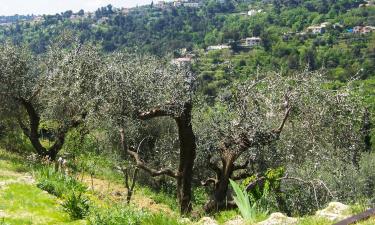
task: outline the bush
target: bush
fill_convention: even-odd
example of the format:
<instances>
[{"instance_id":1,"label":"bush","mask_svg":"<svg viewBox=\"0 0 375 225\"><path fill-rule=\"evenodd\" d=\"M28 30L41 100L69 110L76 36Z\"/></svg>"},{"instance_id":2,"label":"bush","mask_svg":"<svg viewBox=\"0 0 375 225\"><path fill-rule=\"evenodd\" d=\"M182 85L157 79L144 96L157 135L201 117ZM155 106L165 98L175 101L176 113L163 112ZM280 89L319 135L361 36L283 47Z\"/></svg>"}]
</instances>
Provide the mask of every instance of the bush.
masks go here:
<instances>
[{"instance_id":1,"label":"bush","mask_svg":"<svg viewBox=\"0 0 375 225\"><path fill-rule=\"evenodd\" d=\"M83 192L87 189L84 185L79 182L74 178L55 171L54 168L47 166L43 167L41 167L37 172L37 181L38 179L37 187L38 187L45 191L58 197L63 197L63 195L70 195L68 194L75 191L78 192Z\"/></svg>"},{"instance_id":2,"label":"bush","mask_svg":"<svg viewBox=\"0 0 375 225\"><path fill-rule=\"evenodd\" d=\"M137 225L141 224L142 218L149 216L146 212L142 211L137 211L133 209L128 206L115 206L108 209L98 208L92 209L91 212L90 216L88 218L89 224L94 225L121 225L125 224L130 225Z\"/></svg>"},{"instance_id":3,"label":"bush","mask_svg":"<svg viewBox=\"0 0 375 225\"><path fill-rule=\"evenodd\" d=\"M66 196L66 200L61 204L64 209L70 216L72 220L82 219L86 217L89 213L90 206L88 198L83 195L82 192L77 193L73 192Z\"/></svg>"},{"instance_id":4,"label":"bush","mask_svg":"<svg viewBox=\"0 0 375 225\"><path fill-rule=\"evenodd\" d=\"M143 220L142 220L141 224L144 225L177 225L182 224L176 218L172 218L169 216L162 214L154 214L156 215L151 215L147 217Z\"/></svg>"},{"instance_id":5,"label":"bush","mask_svg":"<svg viewBox=\"0 0 375 225\"><path fill-rule=\"evenodd\" d=\"M331 159L317 163L315 162L305 161L303 165L297 166L290 166L288 172L291 177L298 177L308 182L305 183L289 180L282 182L282 189L286 196L286 201L288 208L287 214L297 215L301 215L313 213L331 201L338 201L346 204L363 203L368 207L375 207L375 153L362 153L358 166L354 166L352 163L343 161L339 159ZM311 184L314 184L315 190L313 188Z\"/></svg>"}]
</instances>

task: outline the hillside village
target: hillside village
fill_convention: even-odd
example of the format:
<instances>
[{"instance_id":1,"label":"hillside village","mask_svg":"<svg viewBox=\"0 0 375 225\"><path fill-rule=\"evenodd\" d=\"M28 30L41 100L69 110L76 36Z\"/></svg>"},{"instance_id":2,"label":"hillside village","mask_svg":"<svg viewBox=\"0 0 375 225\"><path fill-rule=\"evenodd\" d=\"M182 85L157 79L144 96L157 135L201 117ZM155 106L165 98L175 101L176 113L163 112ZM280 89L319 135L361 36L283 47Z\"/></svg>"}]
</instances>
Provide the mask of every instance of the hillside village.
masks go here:
<instances>
[{"instance_id":1,"label":"hillside village","mask_svg":"<svg viewBox=\"0 0 375 225\"><path fill-rule=\"evenodd\" d=\"M82 24L88 25L93 31L101 29L111 24L114 18L119 17L130 17L137 14L142 15L148 7L122 8L117 8L110 5L109 6L100 8L95 12L86 12L82 10L78 12L67 11L60 14L52 15L34 15L22 17L15 16L13 17L0 17L0 28L3 27L4 31L8 29L12 30L24 24L24 26L47 26L56 22L60 23L69 21L74 26L78 26ZM281 35L283 41L287 43L297 39L312 40L319 40L327 34L335 34L335 36L346 39L352 35L354 39L358 35L370 38L370 34L374 32L375 28L374 24L363 23L350 26L346 25L339 21L327 20L319 23L310 23L298 29L294 29L286 28ZM233 50L233 54L241 54L241 52L248 52L253 50L265 48L270 43L269 36L259 35L258 32L252 31L253 35L233 38L227 38L224 42L215 37L214 44L207 43L202 46L204 51L209 52L220 50ZM202 0L174 0L172 1L160 1L152 2L149 7L156 13L160 12L170 13L176 10L194 10L191 12L196 12L203 10L207 7L206 2ZM241 20L250 22L256 19L269 16L270 12L269 5L265 0L263 4L255 4L253 3L245 4L246 10L240 9L220 14L223 16L232 17L237 17ZM181 49L190 49L185 54L181 54L173 60L179 64L185 64L193 62L193 59L197 57L196 50L190 51L193 49L182 46L172 50L174 51ZM347 13L356 8L361 9L370 9L375 8L374 0L367 0L353 8L346 9ZM226 4L224 0L216 1L217 6ZM230 35L237 36L236 32Z\"/></svg>"}]
</instances>

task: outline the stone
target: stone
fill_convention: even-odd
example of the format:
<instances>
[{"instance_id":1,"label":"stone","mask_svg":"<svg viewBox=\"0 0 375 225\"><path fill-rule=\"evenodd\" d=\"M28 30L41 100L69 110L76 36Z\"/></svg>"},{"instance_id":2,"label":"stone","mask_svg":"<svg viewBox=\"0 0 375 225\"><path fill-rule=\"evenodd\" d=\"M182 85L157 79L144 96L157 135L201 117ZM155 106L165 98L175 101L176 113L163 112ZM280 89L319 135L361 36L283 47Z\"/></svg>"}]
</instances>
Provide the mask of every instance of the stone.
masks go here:
<instances>
[{"instance_id":1,"label":"stone","mask_svg":"<svg viewBox=\"0 0 375 225\"><path fill-rule=\"evenodd\" d=\"M224 225L245 225L246 223L244 219L240 216L237 216L237 217L224 223Z\"/></svg>"},{"instance_id":2,"label":"stone","mask_svg":"<svg viewBox=\"0 0 375 225\"><path fill-rule=\"evenodd\" d=\"M350 207L347 205L343 204L339 202L333 202L329 203L328 207L322 210L320 210L316 212L316 216L319 217L327 219L331 221L342 220L347 218L351 216L350 213Z\"/></svg>"},{"instance_id":3,"label":"stone","mask_svg":"<svg viewBox=\"0 0 375 225\"><path fill-rule=\"evenodd\" d=\"M272 213L270 217L267 220L257 223L257 225L294 225L298 223L298 219L296 218L288 217L284 215L281 213Z\"/></svg>"},{"instance_id":4,"label":"stone","mask_svg":"<svg viewBox=\"0 0 375 225\"><path fill-rule=\"evenodd\" d=\"M192 223L190 219L188 218L181 218L177 221L181 224L191 224Z\"/></svg>"},{"instance_id":5,"label":"stone","mask_svg":"<svg viewBox=\"0 0 375 225\"><path fill-rule=\"evenodd\" d=\"M196 225L218 225L217 221L209 217L204 217L200 219L199 222L196 223Z\"/></svg>"},{"instance_id":6,"label":"stone","mask_svg":"<svg viewBox=\"0 0 375 225\"><path fill-rule=\"evenodd\" d=\"M0 219L3 218L7 217L6 216L5 212L1 210L0 211Z\"/></svg>"}]
</instances>

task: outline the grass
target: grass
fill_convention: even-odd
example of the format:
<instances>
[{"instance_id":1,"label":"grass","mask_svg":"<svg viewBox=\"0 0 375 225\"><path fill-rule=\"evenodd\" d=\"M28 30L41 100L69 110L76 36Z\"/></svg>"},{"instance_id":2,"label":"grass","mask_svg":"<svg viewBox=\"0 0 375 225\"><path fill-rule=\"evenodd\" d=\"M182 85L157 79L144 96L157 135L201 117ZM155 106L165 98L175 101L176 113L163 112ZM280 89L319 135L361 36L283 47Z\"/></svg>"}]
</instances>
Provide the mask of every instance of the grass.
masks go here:
<instances>
[{"instance_id":1,"label":"grass","mask_svg":"<svg viewBox=\"0 0 375 225\"><path fill-rule=\"evenodd\" d=\"M0 149L0 181L12 181L13 183L3 186L0 190L0 210L2 218L0 218L0 225L16 225L41 224L45 225L54 224L85 224L85 221L71 221L68 214L64 212L59 202L59 199L44 192L35 186L17 181L18 178L25 176L24 172L25 172L31 169L22 161L22 157L14 154L8 153Z\"/></svg>"},{"instance_id":2,"label":"grass","mask_svg":"<svg viewBox=\"0 0 375 225\"><path fill-rule=\"evenodd\" d=\"M223 224L228 221L233 219L239 215L238 211L234 210L226 210L228 211L223 211L216 214L215 214L214 218L216 219L219 224Z\"/></svg>"},{"instance_id":3,"label":"grass","mask_svg":"<svg viewBox=\"0 0 375 225\"><path fill-rule=\"evenodd\" d=\"M0 191L0 210L4 211L6 216L4 219L4 224L12 224L16 225L21 224L70 224L81 224L84 222L80 221L72 223L69 218L69 215L63 212L59 204L57 199L45 193L34 186L20 183L9 184L4 190Z\"/></svg>"},{"instance_id":4,"label":"grass","mask_svg":"<svg viewBox=\"0 0 375 225\"><path fill-rule=\"evenodd\" d=\"M298 224L301 225L331 225L332 223L333 222L326 219L312 216L309 217L305 217L300 220Z\"/></svg>"},{"instance_id":5,"label":"grass","mask_svg":"<svg viewBox=\"0 0 375 225\"><path fill-rule=\"evenodd\" d=\"M0 167L2 170L6 170L16 172L27 172L29 169L26 164L21 157L15 154L9 153L1 149L0 150Z\"/></svg>"},{"instance_id":6,"label":"grass","mask_svg":"<svg viewBox=\"0 0 375 225\"><path fill-rule=\"evenodd\" d=\"M166 205L174 211L178 211L179 209L178 203L175 196L172 196L162 191L158 192L155 192L150 189L151 188L146 187L142 187L138 186L136 191L140 194L145 195L149 197L159 204L163 204Z\"/></svg>"},{"instance_id":7,"label":"grass","mask_svg":"<svg viewBox=\"0 0 375 225\"><path fill-rule=\"evenodd\" d=\"M86 192L86 194L90 199L90 211L87 217L87 221L82 220L72 221L61 205L63 200L49 194L36 187L36 185L31 185L23 183L13 183L0 190L0 225L55 224L87 224L87 222L93 225L99 224L104 225L109 224L114 225L118 224L141 225L178 225L183 224L175 213L170 214L166 213L154 212L150 210L141 210L137 204L126 205L121 202L114 202L105 196L98 197L96 192ZM59 173L55 173L52 168L33 166L36 176L43 187L59 197L64 198L72 192L76 190L84 192L87 189L79 182ZM33 170L21 156L0 150L0 181L13 180L23 176L26 171ZM162 191L156 192L150 188L137 185L136 191L136 195L147 196L145 198L154 200L158 204L162 204L166 205L176 213L179 207L175 196ZM223 224L226 222L235 218L239 215L238 210L228 210L213 215L219 224ZM301 218L298 224L303 225L327 225L333 223L328 220L312 216ZM121 185L122 181L122 177L107 166L106 173L97 173L96 175L104 178L104 182L110 180ZM196 196L194 200L195 205L201 206L207 198L207 194L202 190L195 190ZM264 214L254 209L252 217L252 222L258 222L267 218ZM358 204L351 207L351 213L356 214L365 210L364 204ZM375 224L375 218L359 223L357 225L368 225ZM2 214L6 217L1 218Z\"/></svg>"}]
</instances>

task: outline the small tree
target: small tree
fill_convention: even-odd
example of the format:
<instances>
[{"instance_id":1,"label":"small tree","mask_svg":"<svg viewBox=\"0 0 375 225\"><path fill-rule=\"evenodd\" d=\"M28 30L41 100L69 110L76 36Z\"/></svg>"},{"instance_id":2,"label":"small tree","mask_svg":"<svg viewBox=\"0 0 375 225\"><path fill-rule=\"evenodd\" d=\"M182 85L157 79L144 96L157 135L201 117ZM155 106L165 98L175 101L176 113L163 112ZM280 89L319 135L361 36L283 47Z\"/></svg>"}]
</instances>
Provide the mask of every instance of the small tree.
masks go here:
<instances>
[{"instance_id":1,"label":"small tree","mask_svg":"<svg viewBox=\"0 0 375 225\"><path fill-rule=\"evenodd\" d=\"M11 117L18 121L20 127L25 135L27 136L35 150L41 156L47 156L54 160L61 149L65 141L66 135L70 129L77 127L82 124L88 113L87 106L92 103L92 96L84 94L83 90L90 88L90 76L95 76L101 69L101 64L94 49L87 46L83 46L76 44L70 45L64 45L67 49L57 45L50 48L48 54L43 56L34 56L28 51L26 47L16 46L7 43L0 47L0 68L1 66L0 78L3 82L0 83L1 96L0 98L1 104L6 105L2 109L12 113ZM55 142L51 147L47 148L43 146L39 138L40 126L42 118L57 124L54 132Z\"/></svg>"},{"instance_id":2,"label":"small tree","mask_svg":"<svg viewBox=\"0 0 375 225\"><path fill-rule=\"evenodd\" d=\"M153 176L167 175L177 180L177 196L181 206L181 213L188 213L192 210L191 202L192 196L191 187L196 150L196 145L195 136L191 125L193 103L194 83L194 76L186 68L176 67L150 56L122 53L116 53L109 58L108 67L108 72L101 83L109 83L108 89L105 94L107 100L106 113L112 118L118 129L122 129L127 120L133 120L146 121L156 118L165 117L173 119L177 127L179 142L179 164L177 170L171 169L166 169L156 170L151 168L143 162L139 154L127 143L122 143L127 150L126 152L134 158L138 167Z\"/></svg>"},{"instance_id":3,"label":"small tree","mask_svg":"<svg viewBox=\"0 0 375 225\"><path fill-rule=\"evenodd\" d=\"M346 89L342 93L329 90L320 73L306 73L284 77L277 74L269 74L259 79L247 81L223 95L215 107L207 109L199 114L203 115L196 125L202 141L199 145L206 149L206 162L215 173L216 178L210 178L204 182L205 185L214 184L214 193L211 200L205 206L206 211L210 211L234 206L228 191L229 179L240 180L258 173L263 174L270 167L288 165L294 158L303 157L316 145L325 145L335 141L338 149L345 149L346 143L351 142L351 149L342 156L355 162L359 146L354 146L358 141L355 137L354 129L356 121L349 117L351 112L356 114L351 107L357 105L346 99L350 96L344 96ZM306 134L316 128L313 135L317 137L310 142L310 136ZM295 153L295 146L300 146L305 150ZM305 126L316 120L319 126L311 125L309 128ZM339 140L340 135L345 135L347 139ZM335 99L339 100L343 105L337 104ZM301 133L307 136L300 137ZM329 140L324 138L333 137ZM337 115L341 120L336 119ZM330 120L330 124L325 123Z\"/></svg>"}]
</instances>

